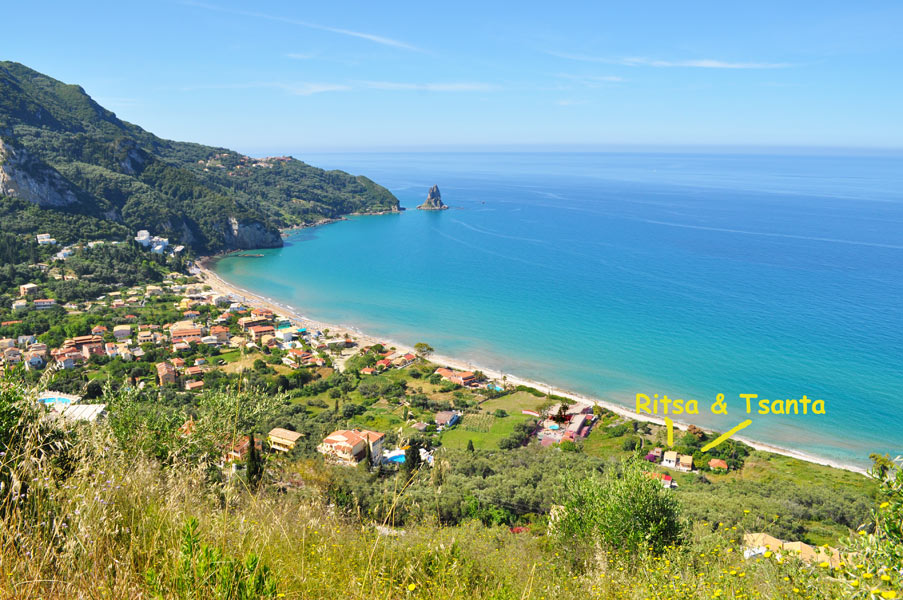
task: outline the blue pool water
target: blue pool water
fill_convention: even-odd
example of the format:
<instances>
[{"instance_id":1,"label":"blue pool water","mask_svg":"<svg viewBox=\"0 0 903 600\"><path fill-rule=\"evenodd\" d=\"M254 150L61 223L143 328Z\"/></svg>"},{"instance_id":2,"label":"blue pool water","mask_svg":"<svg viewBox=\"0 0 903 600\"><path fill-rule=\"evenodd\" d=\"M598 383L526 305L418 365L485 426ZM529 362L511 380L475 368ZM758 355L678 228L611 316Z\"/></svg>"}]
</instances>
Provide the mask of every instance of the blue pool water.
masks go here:
<instances>
[{"instance_id":1,"label":"blue pool water","mask_svg":"<svg viewBox=\"0 0 903 600\"><path fill-rule=\"evenodd\" d=\"M72 400L68 398L62 397L42 397L41 400L45 405L62 404L71 404Z\"/></svg>"},{"instance_id":2,"label":"blue pool water","mask_svg":"<svg viewBox=\"0 0 903 600\"><path fill-rule=\"evenodd\" d=\"M857 464L867 464L869 452L903 453L903 247L903 161L900 156L816 156L603 154L428 154L328 155L304 158L315 165L363 173L392 190L409 209L423 201L430 186L437 183L450 210L367 217L292 233L284 248L262 251L263 258L226 257L214 267L224 279L297 308L303 314L409 344L426 341L440 353L630 406L637 392L699 399L702 415L678 418L725 430L750 416L746 437ZM747 416L740 393L755 393L766 398L824 398L827 415ZM713 416L707 409L720 392L728 399L729 416Z\"/></svg>"}]
</instances>

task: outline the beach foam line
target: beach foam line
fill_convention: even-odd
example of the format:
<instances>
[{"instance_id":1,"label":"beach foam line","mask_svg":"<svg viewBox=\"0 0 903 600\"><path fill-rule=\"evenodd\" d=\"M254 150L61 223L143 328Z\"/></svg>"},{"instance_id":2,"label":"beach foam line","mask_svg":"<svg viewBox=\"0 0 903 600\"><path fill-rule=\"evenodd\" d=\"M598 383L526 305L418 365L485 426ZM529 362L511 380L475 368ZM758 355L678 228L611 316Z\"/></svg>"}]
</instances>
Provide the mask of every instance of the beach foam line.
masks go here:
<instances>
[{"instance_id":1,"label":"beach foam line","mask_svg":"<svg viewBox=\"0 0 903 600\"><path fill-rule=\"evenodd\" d=\"M243 291L248 296L241 299L249 304L256 302L263 308L267 308L277 313L285 313L290 320L298 321L310 328L352 332L366 345L383 342L405 353L415 353L414 347L387 337L376 338L353 326L327 323L301 315L295 309L227 282L209 268L206 263L207 259L201 259L195 268L211 287L224 294L242 296L235 291ZM466 371L479 370L492 379L500 380L505 377L505 382L530 387L575 401L600 406L628 419L665 426L664 418L635 412L621 404L565 390L546 383L524 378L511 373L506 373L457 358L436 354L430 356L431 362ZM736 436L732 439L740 440L756 450L768 452L812 463L863 474L868 473L864 468L802 451ZM687 430L691 423L674 420L674 426L681 430Z\"/></svg>"}]
</instances>

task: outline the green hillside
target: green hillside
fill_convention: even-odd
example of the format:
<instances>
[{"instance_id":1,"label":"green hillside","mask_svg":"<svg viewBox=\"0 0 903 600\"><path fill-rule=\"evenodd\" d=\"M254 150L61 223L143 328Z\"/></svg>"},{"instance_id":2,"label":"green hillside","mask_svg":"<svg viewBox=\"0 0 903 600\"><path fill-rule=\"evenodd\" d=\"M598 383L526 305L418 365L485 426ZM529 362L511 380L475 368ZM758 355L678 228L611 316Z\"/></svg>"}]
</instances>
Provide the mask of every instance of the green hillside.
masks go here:
<instances>
[{"instance_id":1,"label":"green hillside","mask_svg":"<svg viewBox=\"0 0 903 600\"><path fill-rule=\"evenodd\" d=\"M162 139L133 124L124 122L90 98L80 86L63 83L15 62L0 62L0 195L25 200L48 212L39 224L61 242L77 241L83 228L108 232L111 237L144 229L202 252L281 245L278 228L315 222L355 212L398 211L398 200L387 190L363 176L353 176L340 171L325 171L288 157L255 159L227 149ZM65 221L71 226L54 226Z\"/></svg>"}]
</instances>

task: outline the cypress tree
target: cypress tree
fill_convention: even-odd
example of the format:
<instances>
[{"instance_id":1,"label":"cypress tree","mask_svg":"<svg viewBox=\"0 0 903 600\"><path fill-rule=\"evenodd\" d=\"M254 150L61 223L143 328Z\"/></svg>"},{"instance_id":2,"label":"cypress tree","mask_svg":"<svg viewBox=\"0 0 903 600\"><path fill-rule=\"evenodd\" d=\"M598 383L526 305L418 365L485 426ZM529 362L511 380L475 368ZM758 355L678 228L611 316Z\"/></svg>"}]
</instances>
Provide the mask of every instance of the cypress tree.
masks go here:
<instances>
[{"instance_id":1,"label":"cypress tree","mask_svg":"<svg viewBox=\"0 0 903 600\"><path fill-rule=\"evenodd\" d=\"M249 486L252 490L258 490L262 479L264 468L263 461L256 444L254 435L252 432L249 436L250 446L247 465L247 478Z\"/></svg>"}]
</instances>

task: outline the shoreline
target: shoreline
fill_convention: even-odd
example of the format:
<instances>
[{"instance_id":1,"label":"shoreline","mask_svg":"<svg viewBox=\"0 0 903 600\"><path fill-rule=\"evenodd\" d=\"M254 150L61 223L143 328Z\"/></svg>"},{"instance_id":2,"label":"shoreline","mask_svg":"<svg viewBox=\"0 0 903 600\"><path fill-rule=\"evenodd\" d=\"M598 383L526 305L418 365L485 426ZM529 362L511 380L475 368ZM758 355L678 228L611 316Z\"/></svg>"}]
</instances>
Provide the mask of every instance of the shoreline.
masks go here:
<instances>
[{"instance_id":1,"label":"shoreline","mask_svg":"<svg viewBox=\"0 0 903 600\"><path fill-rule=\"evenodd\" d=\"M328 323L303 315L300 310L226 281L213 271L211 263L228 254L202 257L195 261L195 268L205 284L222 294L236 296L249 305L268 309L285 316L303 326L321 331L325 330L351 332L363 346L381 342L399 351L415 353L413 346L387 338L377 338L353 326ZM504 375L508 383L530 387L540 390L547 390L551 393L571 400L600 406L628 419L664 426L666 421L662 417L637 413L623 405L566 390L538 381L499 371L453 357L433 353L429 361L463 371L480 370L491 379L500 381ZM866 475L867 469L801 451L757 441L741 436L731 438L741 441L756 450L772 453L816 464ZM690 423L674 420L675 427L682 431L687 429ZM342 219L328 221L335 222Z\"/></svg>"}]
</instances>

